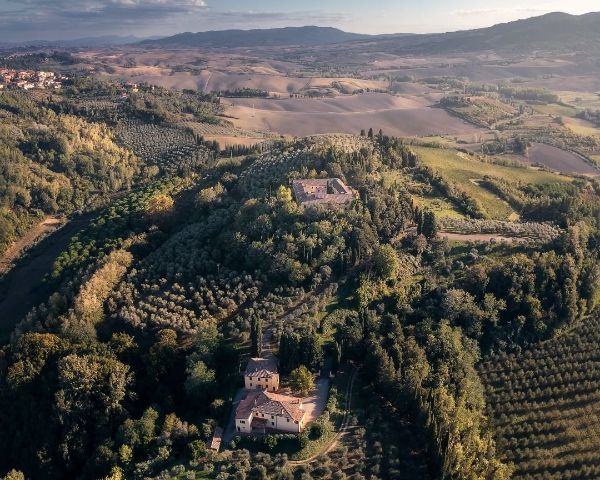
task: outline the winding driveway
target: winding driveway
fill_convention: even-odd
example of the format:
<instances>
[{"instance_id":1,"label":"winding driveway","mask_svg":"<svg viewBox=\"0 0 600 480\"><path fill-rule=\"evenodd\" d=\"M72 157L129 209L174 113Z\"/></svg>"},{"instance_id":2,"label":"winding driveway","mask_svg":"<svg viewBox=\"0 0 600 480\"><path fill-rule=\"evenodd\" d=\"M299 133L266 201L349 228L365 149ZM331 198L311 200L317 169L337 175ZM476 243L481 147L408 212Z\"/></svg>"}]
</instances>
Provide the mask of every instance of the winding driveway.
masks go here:
<instances>
[{"instance_id":1,"label":"winding driveway","mask_svg":"<svg viewBox=\"0 0 600 480\"><path fill-rule=\"evenodd\" d=\"M324 446L321 450L310 457L306 459L297 461L290 461L286 464L293 467L312 463L316 461L321 455L329 453L331 451L336 447L340 440L348 431L349 418L350 414L353 389L358 369L359 368L355 368L352 374L345 396L345 402L343 419L339 430L333 439L329 444Z\"/></svg>"}]
</instances>

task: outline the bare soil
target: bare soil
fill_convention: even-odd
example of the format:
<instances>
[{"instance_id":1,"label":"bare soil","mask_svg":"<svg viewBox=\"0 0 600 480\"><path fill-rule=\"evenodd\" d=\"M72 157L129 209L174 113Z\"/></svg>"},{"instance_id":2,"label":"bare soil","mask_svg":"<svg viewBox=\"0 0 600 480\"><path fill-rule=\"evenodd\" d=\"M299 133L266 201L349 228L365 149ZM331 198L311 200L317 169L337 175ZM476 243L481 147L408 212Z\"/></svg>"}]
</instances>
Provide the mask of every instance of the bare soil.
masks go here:
<instances>
[{"instance_id":1,"label":"bare soil","mask_svg":"<svg viewBox=\"0 0 600 480\"><path fill-rule=\"evenodd\" d=\"M553 170L565 173L569 173L591 175L600 175L600 171L588 163L582 158L575 154L546 144L533 143L528 152L528 158L531 162L541 164Z\"/></svg>"},{"instance_id":2,"label":"bare soil","mask_svg":"<svg viewBox=\"0 0 600 480\"><path fill-rule=\"evenodd\" d=\"M511 237L495 234L464 234L449 232L442 232L438 234L442 238L446 238L450 240L478 242L496 242L500 243L504 242L509 243L521 243L528 240L524 238L515 237Z\"/></svg>"},{"instance_id":3,"label":"bare soil","mask_svg":"<svg viewBox=\"0 0 600 480\"><path fill-rule=\"evenodd\" d=\"M57 230L64 222L63 218L56 216L52 216L44 219L32 228L22 237L11 245L0 258L0 276L9 271L12 266L25 252L39 241L43 237Z\"/></svg>"},{"instance_id":4,"label":"bare soil","mask_svg":"<svg viewBox=\"0 0 600 480\"><path fill-rule=\"evenodd\" d=\"M19 321L35 306L46 300L51 288L44 281L45 276L50 273L55 260L69 243L72 236L87 225L94 214L88 214L72 220L59 230L47 237L29 251L28 255L21 260L10 271L0 278L0 342L5 341Z\"/></svg>"},{"instance_id":5,"label":"bare soil","mask_svg":"<svg viewBox=\"0 0 600 480\"><path fill-rule=\"evenodd\" d=\"M376 130L382 129L386 134L397 136L454 135L481 132L478 128L450 115L445 110L429 107L432 99L413 96L396 97L388 94L368 93L366 94L323 99L314 99L304 98L279 100L257 99L240 99L226 112L233 117L234 124L241 128L262 130L297 136L305 136L323 133L348 133L357 134L362 129L372 128Z\"/></svg>"}]
</instances>

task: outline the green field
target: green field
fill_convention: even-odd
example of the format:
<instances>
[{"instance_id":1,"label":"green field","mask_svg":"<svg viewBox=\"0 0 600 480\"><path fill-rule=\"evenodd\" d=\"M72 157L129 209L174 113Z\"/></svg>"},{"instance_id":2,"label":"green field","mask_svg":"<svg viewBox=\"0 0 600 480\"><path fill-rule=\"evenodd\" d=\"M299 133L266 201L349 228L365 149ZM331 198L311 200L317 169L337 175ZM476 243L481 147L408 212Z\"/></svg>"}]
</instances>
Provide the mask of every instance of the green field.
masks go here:
<instances>
[{"instance_id":1,"label":"green field","mask_svg":"<svg viewBox=\"0 0 600 480\"><path fill-rule=\"evenodd\" d=\"M522 168L510 167L482 162L476 158L453 150L418 147L414 148L420 157L422 162L434 170L447 180L458 185L461 189L478 201L490 218L499 220L516 219L517 215L509 204L484 187L477 183L486 175L501 178L512 183L522 183L541 184L572 181L569 177L531 168Z\"/></svg>"},{"instance_id":2,"label":"green field","mask_svg":"<svg viewBox=\"0 0 600 480\"><path fill-rule=\"evenodd\" d=\"M569 117L573 117L577 114L578 110L571 106L556 104L548 104L544 105L536 105L532 108L539 113L544 114L555 116Z\"/></svg>"},{"instance_id":3,"label":"green field","mask_svg":"<svg viewBox=\"0 0 600 480\"><path fill-rule=\"evenodd\" d=\"M582 119L576 118L564 118L564 123L568 128L576 134L584 136L596 136L600 135L600 129L596 128L592 123Z\"/></svg>"},{"instance_id":4,"label":"green field","mask_svg":"<svg viewBox=\"0 0 600 480\"><path fill-rule=\"evenodd\" d=\"M423 208L433 211L437 217L455 218L460 219L465 218L464 214L460 212L452 202L447 199L440 196L412 195L413 198L416 204Z\"/></svg>"},{"instance_id":5,"label":"green field","mask_svg":"<svg viewBox=\"0 0 600 480\"><path fill-rule=\"evenodd\" d=\"M440 195L427 191L429 187L398 171L389 171L382 179L386 186L401 186L410 192L410 195L416 205L433 211L438 217L461 218L465 217L450 200Z\"/></svg>"},{"instance_id":6,"label":"green field","mask_svg":"<svg viewBox=\"0 0 600 480\"><path fill-rule=\"evenodd\" d=\"M556 92L559 95L562 101L575 106L576 108L581 109L587 108L596 109L600 108L600 97L598 93L588 92L562 91Z\"/></svg>"}]
</instances>

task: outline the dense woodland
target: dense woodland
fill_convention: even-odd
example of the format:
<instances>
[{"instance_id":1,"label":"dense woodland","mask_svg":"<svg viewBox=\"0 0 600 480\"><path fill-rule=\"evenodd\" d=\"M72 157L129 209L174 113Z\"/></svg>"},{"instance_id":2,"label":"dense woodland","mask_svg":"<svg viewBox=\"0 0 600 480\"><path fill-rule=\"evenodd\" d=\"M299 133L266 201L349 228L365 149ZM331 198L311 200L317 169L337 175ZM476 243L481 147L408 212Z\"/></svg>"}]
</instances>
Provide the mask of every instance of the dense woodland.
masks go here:
<instances>
[{"instance_id":1,"label":"dense woodland","mask_svg":"<svg viewBox=\"0 0 600 480\"><path fill-rule=\"evenodd\" d=\"M59 98L34 98L18 93L0 94L1 249L45 214L69 214L92 207L97 196L109 199L60 256L46 279L54 293L18 324L9 343L0 349L0 410L11 414L0 416L0 473L12 478L150 479L185 478L327 479L471 479L545 478L562 468L573 478L595 478L596 467L584 429L588 423L535 410L562 401L572 410L596 416L593 331L599 295L600 185L589 178L541 185L520 184L489 176L482 182L528 221L523 228L548 232L525 244L452 244L438 236L440 221L434 212L413 202L403 183L387 181L393 175L423 184L449 201L463 216L487 221L477 199L424 164L409 145L371 130L361 136L327 136L271 143L269 151L222 159L180 121L191 116L198 122L219 123L219 99L147 88L121 99L123 86L76 79ZM273 436L254 441L237 438L221 454L205 448L217 425L225 425L246 356L260 353L262 332L272 329L284 375L303 367L315 373L327 362L337 373L325 415L304 434L293 438ZM340 177L359 195L347 208L304 207L295 203L289 179ZM340 427L351 376L357 379L354 406L347 421L352 427L338 447L311 464L290 465L290 457ZM537 449L545 442L555 442L558 454L567 450L556 434L574 429L575 451L569 461L539 460ZM511 422L517 411L533 420L527 431ZM545 375L531 379L521 366L523 358ZM557 350L571 370L559 368L552 356ZM508 89L500 94L514 97L536 93ZM549 400L546 391L565 392L564 400Z\"/></svg>"},{"instance_id":2,"label":"dense woodland","mask_svg":"<svg viewBox=\"0 0 600 480\"><path fill-rule=\"evenodd\" d=\"M104 125L90 123L76 116L57 114L42 104L21 93L2 93L0 97L0 203L0 252L36 221L48 214L71 214L85 208L96 198L129 189L141 178L145 177L145 170L139 159L129 151L116 144L110 131Z\"/></svg>"},{"instance_id":3,"label":"dense woodland","mask_svg":"<svg viewBox=\"0 0 600 480\"><path fill-rule=\"evenodd\" d=\"M98 206L117 195L171 173L191 175L213 154L198 136L180 124L180 117L191 114L197 121L218 123L218 99L208 96L170 92L145 86L139 93L123 97L123 85L99 82L75 76L61 95L45 96L13 91L0 93L0 253L34 224L48 215L70 215Z\"/></svg>"}]
</instances>

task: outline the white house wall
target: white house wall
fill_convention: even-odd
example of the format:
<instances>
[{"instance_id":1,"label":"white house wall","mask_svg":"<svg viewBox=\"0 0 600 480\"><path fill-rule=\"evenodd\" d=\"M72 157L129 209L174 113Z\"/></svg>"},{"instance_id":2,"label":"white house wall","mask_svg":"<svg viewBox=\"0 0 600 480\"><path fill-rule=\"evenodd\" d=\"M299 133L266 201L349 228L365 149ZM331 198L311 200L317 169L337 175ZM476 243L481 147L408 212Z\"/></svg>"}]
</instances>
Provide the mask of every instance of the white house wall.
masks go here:
<instances>
[{"instance_id":1,"label":"white house wall","mask_svg":"<svg viewBox=\"0 0 600 480\"><path fill-rule=\"evenodd\" d=\"M252 419L252 415L251 415L246 419L236 419L236 430L237 432L246 433L251 433L252 431L251 423Z\"/></svg>"}]
</instances>

